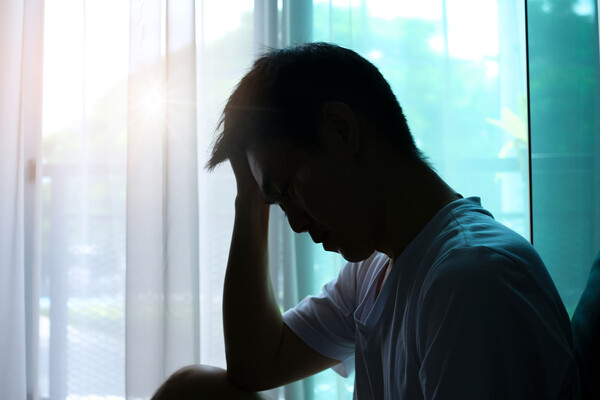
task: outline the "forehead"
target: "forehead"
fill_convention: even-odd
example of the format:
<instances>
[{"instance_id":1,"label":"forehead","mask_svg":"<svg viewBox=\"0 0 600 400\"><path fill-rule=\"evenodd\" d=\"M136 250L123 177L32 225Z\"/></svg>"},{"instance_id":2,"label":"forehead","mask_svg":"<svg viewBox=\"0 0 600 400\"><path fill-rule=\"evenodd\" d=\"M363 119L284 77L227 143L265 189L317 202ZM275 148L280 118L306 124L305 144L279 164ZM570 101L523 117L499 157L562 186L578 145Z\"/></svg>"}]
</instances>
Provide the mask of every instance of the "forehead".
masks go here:
<instances>
[{"instance_id":1,"label":"forehead","mask_svg":"<svg viewBox=\"0 0 600 400\"><path fill-rule=\"evenodd\" d=\"M297 172L308 164L310 160L309 156L305 150L300 146L290 143L272 143L266 144L249 146L246 153L251 172L260 188L266 193L272 190L272 186L280 184L285 180L294 176Z\"/></svg>"}]
</instances>

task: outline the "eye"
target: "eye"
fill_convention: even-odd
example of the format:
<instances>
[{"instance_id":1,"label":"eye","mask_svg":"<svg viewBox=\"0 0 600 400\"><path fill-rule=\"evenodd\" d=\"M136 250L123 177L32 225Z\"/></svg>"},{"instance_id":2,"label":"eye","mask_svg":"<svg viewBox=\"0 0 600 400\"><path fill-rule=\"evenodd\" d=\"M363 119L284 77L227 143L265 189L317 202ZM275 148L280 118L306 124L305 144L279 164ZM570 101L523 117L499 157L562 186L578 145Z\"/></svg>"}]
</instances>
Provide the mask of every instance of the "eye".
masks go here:
<instances>
[{"instance_id":1,"label":"eye","mask_svg":"<svg viewBox=\"0 0 600 400\"><path fill-rule=\"evenodd\" d=\"M289 183L285 183L287 184L283 185L280 191L280 194L282 198L288 198L290 195L290 187Z\"/></svg>"}]
</instances>

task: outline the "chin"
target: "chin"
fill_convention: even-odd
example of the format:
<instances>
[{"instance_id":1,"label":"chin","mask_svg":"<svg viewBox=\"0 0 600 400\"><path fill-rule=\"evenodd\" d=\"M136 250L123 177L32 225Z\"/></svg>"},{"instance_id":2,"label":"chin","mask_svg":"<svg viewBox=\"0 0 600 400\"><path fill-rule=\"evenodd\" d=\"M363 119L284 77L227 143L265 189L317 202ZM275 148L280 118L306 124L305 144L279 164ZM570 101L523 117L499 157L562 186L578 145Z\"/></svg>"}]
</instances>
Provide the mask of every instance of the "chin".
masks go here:
<instances>
[{"instance_id":1,"label":"chin","mask_svg":"<svg viewBox=\"0 0 600 400\"><path fill-rule=\"evenodd\" d=\"M354 238L326 237L323 246L324 250L339 253L346 261L355 263L363 261L369 258L375 250L375 248L370 246L364 238Z\"/></svg>"},{"instance_id":2,"label":"chin","mask_svg":"<svg viewBox=\"0 0 600 400\"><path fill-rule=\"evenodd\" d=\"M364 249L355 248L351 250L339 249L338 252L345 260L349 262L356 263L361 262L369 258L373 253L373 251L364 250Z\"/></svg>"}]
</instances>

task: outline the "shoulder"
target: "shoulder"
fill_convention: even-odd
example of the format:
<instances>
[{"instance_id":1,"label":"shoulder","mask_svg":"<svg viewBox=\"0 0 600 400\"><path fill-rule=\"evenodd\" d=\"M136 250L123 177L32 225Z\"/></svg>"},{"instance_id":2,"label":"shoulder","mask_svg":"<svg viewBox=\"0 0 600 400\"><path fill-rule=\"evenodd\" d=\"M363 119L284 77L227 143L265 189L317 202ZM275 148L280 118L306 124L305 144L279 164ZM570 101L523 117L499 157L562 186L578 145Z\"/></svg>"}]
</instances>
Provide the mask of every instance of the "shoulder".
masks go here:
<instances>
[{"instance_id":1,"label":"shoulder","mask_svg":"<svg viewBox=\"0 0 600 400\"><path fill-rule=\"evenodd\" d=\"M496 272L515 265L515 259L504 251L495 248L479 245L477 246L466 246L452 249L445 253L435 262L430 271L431 278L447 278L457 274L462 278L473 275L483 275L488 276L491 272Z\"/></svg>"},{"instance_id":2,"label":"shoulder","mask_svg":"<svg viewBox=\"0 0 600 400\"><path fill-rule=\"evenodd\" d=\"M421 297L458 296L470 296L489 295L490 291L494 291L503 286L510 275L519 274L521 269L512 259L494 249L482 246L457 248L446 253L432 265L423 282L421 293Z\"/></svg>"},{"instance_id":3,"label":"shoulder","mask_svg":"<svg viewBox=\"0 0 600 400\"><path fill-rule=\"evenodd\" d=\"M419 290L419 307L422 312L444 313L451 307L455 310L461 309L479 315L494 312L505 314L509 313L513 317L531 312L546 314L555 314L562 305L556 289L539 257L513 252L504 248L481 246L467 246L448 251L431 266Z\"/></svg>"},{"instance_id":4,"label":"shoulder","mask_svg":"<svg viewBox=\"0 0 600 400\"><path fill-rule=\"evenodd\" d=\"M430 248L435 249L430 258L430 264L425 283L434 283L438 281L453 282L464 287L470 283L489 284L499 283L506 279L514 279L531 282L549 288L554 287L546 268L538 253L529 242L521 235L498 222L484 209L464 206L456 209L449 213L449 219L452 223L447 223L444 230L434 239L434 243Z\"/></svg>"},{"instance_id":5,"label":"shoulder","mask_svg":"<svg viewBox=\"0 0 600 400\"><path fill-rule=\"evenodd\" d=\"M462 263L466 261L479 262L489 260L502 262L507 261L519 263L523 262L543 265L532 245L521 235L495 220L489 212L481 207L477 199L465 199L452 203L450 208L435 217L430 235L424 235L422 246L426 248L426 254L425 259L428 265L458 261Z\"/></svg>"},{"instance_id":6,"label":"shoulder","mask_svg":"<svg viewBox=\"0 0 600 400\"><path fill-rule=\"evenodd\" d=\"M456 313L465 312L482 319L507 320L528 320L531 324L533 319L544 321L555 320L557 330L566 330L565 322L568 318L556 289L545 268L537 257L529 258L520 254L514 255L506 250L481 246L453 249L431 267L420 288L418 305L421 316L436 316L441 317L447 313L452 316Z\"/></svg>"},{"instance_id":7,"label":"shoulder","mask_svg":"<svg viewBox=\"0 0 600 400\"><path fill-rule=\"evenodd\" d=\"M517 233L492 219L481 224L475 223L458 223L461 232L459 240L451 240L444 243L423 280L422 294L432 290L445 292L459 291L465 295L478 295L489 298L489 293L495 293L499 290L506 291L505 296L512 298L518 293L524 293L530 296L539 297L556 304L560 303L558 293L545 265L537 252L527 240Z\"/></svg>"}]
</instances>

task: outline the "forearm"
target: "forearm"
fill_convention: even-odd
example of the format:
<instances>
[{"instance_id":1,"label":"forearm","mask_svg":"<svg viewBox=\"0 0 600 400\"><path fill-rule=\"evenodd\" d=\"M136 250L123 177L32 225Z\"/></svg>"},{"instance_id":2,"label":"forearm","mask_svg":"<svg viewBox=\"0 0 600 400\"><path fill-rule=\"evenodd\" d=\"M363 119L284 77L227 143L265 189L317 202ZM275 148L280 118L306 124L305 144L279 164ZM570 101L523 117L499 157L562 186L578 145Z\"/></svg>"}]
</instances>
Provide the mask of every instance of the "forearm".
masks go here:
<instances>
[{"instance_id":1,"label":"forearm","mask_svg":"<svg viewBox=\"0 0 600 400\"><path fill-rule=\"evenodd\" d=\"M210 399L232 399L255 400L263 400L266 398L257 393L253 393L243 390L231 383L227 377L227 371L223 369L206 365L191 365L180 369L171 375L159 388L152 397L151 400L175 400Z\"/></svg>"},{"instance_id":2,"label":"forearm","mask_svg":"<svg viewBox=\"0 0 600 400\"><path fill-rule=\"evenodd\" d=\"M274 296L268 269L268 228L269 208L265 205L262 197L255 195L238 195L236 202L236 213L229 257L225 279L223 305L223 315L228 374L232 381L242 387L253 389L265 378L277 350L283 327L281 315Z\"/></svg>"}]
</instances>

